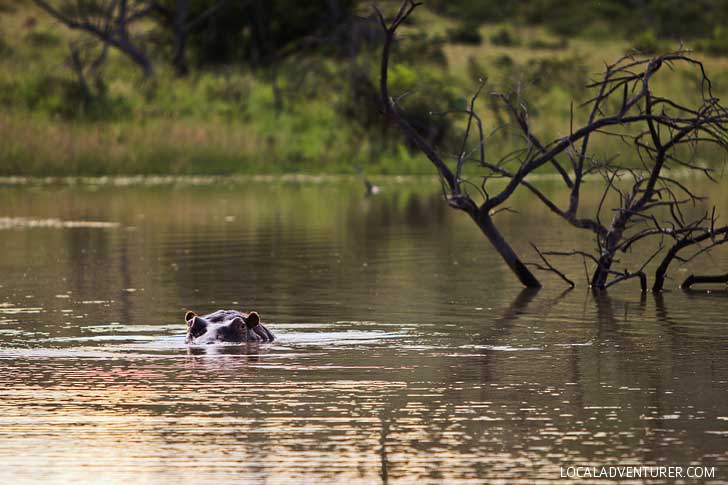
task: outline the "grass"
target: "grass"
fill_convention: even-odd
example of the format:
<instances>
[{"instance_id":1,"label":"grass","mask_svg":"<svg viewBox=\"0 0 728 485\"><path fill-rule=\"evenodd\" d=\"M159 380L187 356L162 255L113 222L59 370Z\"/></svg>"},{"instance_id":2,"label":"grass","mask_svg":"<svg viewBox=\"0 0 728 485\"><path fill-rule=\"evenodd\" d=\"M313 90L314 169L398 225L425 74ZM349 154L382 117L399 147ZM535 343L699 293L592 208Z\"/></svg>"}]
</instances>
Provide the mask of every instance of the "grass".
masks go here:
<instances>
[{"instance_id":1,"label":"grass","mask_svg":"<svg viewBox=\"0 0 728 485\"><path fill-rule=\"evenodd\" d=\"M79 175L282 173L355 173L360 166L368 173L395 174L432 174L432 170L419 154L406 148L397 129L385 129L377 112L376 100L355 98L351 72L364 72L375 84L378 51L364 52L351 61L334 61L313 56L278 66L279 99L275 99L269 71L252 72L241 65L196 72L180 80L161 62L153 80L142 80L136 68L113 50L105 70L104 85L90 106L82 104L74 78L64 62L68 55L68 43L84 37L56 24L25 0L11 3L0 1L0 175L60 176ZM456 23L423 9L407 33L425 32L442 57L404 64L408 41L395 55L392 80L399 92L416 88L417 94L404 101L409 113L427 117L427 111L447 110L466 101L480 75L488 76L490 90L505 90L520 82L530 102L530 112L538 134L548 138L568 133L571 98L585 99L586 93L577 89L593 74L601 70L604 61L620 57L631 45L627 41L597 36L562 40L537 27L487 25L480 28L483 43L475 46L439 42ZM728 58L702 56L712 74L717 95L728 92ZM695 90L694 80L689 73L677 72L658 88L679 98ZM556 70L557 78L538 86L529 76L538 68ZM498 122L485 96L478 108L491 131ZM494 45L492 39L505 28L518 40L517 45ZM443 130L448 130L443 143L455 139L463 120L442 123ZM607 153L620 148L596 141L594 147ZM502 138L500 152L509 150L513 142Z\"/></svg>"}]
</instances>

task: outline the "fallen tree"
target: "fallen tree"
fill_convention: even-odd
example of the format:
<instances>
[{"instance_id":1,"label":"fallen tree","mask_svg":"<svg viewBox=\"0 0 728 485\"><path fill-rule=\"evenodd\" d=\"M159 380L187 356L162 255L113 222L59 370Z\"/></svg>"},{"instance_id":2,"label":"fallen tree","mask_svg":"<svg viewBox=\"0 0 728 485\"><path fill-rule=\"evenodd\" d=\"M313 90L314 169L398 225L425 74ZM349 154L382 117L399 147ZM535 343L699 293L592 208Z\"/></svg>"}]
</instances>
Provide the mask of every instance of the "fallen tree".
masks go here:
<instances>
[{"instance_id":1,"label":"fallen tree","mask_svg":"<svg viewBox=\"0 0 728 485\"><path fill-rule=\"evenodd\" d=\"M681 285L681 289L682 288L689 290L695 284L710 284L719 283L728 284L728 272L727 274L717 275L691 275L685 279Z\"/></svg>"}]
</instances>

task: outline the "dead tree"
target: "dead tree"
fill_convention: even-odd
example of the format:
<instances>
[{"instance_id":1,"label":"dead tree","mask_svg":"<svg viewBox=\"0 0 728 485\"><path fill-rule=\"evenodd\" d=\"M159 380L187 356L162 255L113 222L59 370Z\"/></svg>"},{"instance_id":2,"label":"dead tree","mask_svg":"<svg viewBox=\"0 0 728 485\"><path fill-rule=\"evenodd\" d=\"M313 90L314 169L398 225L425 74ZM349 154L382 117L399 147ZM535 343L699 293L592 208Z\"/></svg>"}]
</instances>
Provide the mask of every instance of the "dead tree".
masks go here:
<instances>
[{"instance_id":1,"label":"dead tree","mask_svg":"<svg viewBox=\"0 0 728 485\"><path fill-rule=\"evenodd\" d=\"M603 80L594 84L601 90L594 103L604 104L611 93L622 91L622 106L619 115L644 118L636 124L637 132L629 134L623 131L616 133L605 132L605 136L617 136L629 140L639 160L638 168L612 167L608 163L599 168L603 176L609 175L607 189L615 192L619 199L619 204L606 233L597 237L600 257L592 278L592 287L604 288L616 253L627 251L631 246L649 236L667 236L675 239L675 243L657 270L653 289L659 291L671 260L681 249L724 234L727 228L716 229L715 212L709 221L707 216L686 224L683 213L686 207L704 199L672 175L672 169L680 169L701 174L712 180L711 170L696 163L697 147L713 144L728 150L728 111L712 93L711 83L705 72L703 64L683 50L647 60L636 60L630 57L608 68ZM700 102L693 106L656 95L651 88L651 80L662 66L673 68L676 64L685 64L697 70L701 81ZM632 180L631 188L621 189L614 183L615 177L628 173ZM658 218L659 213L665 213L664 221Z\"/></svg>"},{"instance_id":2,"label":"dead tree","mask_svg":"<svg viewBox=\"0 0 728 485\"><path fill-rule=\"evenodd\" d=\"M600 80L588 86L597 93L584 104L588 114L583 125L575 127L573 106L569 133L548 142L542 142L531 125L526 102L517 94L493 94L511 116L522 141L522 148L496 160L488 159L482 121L474 107L483 87L482 83L465 110L460 111L468 118L459 153L449 162L407 122L389 91L388 74L391 48L398 29L420 3L405 0L392 20L387 22L381 12L377 11L385 36L381 62L380 91L385 115L396 123L408 139L423 152L439 172L450 206L465 212L472 218L523 284L528 287L537 287L541 284L516 254L494 224L492 215L505 209L504 204L519 187L524 187L559 218L576 227L590 231L596 236L597 255L580 252L538 252L545 265L536 267L558 273L565 281L571 282L546 259L546 255L576 255L593 262L594 266L590 280L591 287L602 289L628 279L639 278L644 290L647 286L645 267L659 254L658 250L636 271L614 271L612 267L617 254L649 236L697 235L698 231L690 233L682 215L682 207L702 199L671 175L672 168L699 172L712 180L711 170L695 163L697 146L715 145L724 151L728 146L728 112L713 95L710 82L701 63L684 50L648 59L630 54L607 66ZM657 73L673 69L677 64L695 69L701 81L698 106L690 106L655 94L651 84ZM570 194L563 207L540 191L528 178L535 170L551 164ZM635 159L623 161L615 157L602 161L590 149L590 142L597 137L613 138L628 144ZM581 187L588 176L601 178L606 186L596 214L586 217L580 214ZM619 199L610 222L603 222L601 212L608 195ZM482 171L481 179L475 182L464 179L463 168L466 163L475 163ZM489 191L488 182L496 178L506 179L506 185L493 195ZM658 222L657 214L666 210L674 219L666 224ZM472 131L477 134L477 143L471 148L469 141ZM624 189L626 178L634 182ZM644 227L651 222L655 227Z\"/></svg>"},{"instance_id":3,"label":"dead tree","mask_svg":"<svg viewBox=\"0 0 728 485\"><path fill-rule=\"evenodd\" d=\"M481 230L524 286L535 288L541 287L540 282L521 260L494 224L489 207L479 206L463 188L463 181L460 177L462 166L465 160L464 155L458 161L455 172L439 154L414 128L400 113L394 99L389 95L388 76L390 52L398 28L420 4L410 0L405 0L391 23L387 23L382 13L377 8L377 14L385 33L385 39L382 53L380 79L380 94L384 109L384 114L397 124L411 143L423 152L435 167L449 192L448 198L450 205L467 213ZM463 142L467 142L469 132L474 120L479 121L471 108L467 132ZM471 103L471 107L477 97L477 93Z\"/></svg>"},{"instance_id":4,"label":"dead tree","mask_svg":"<svg viewBox=\"0 0 728 485\"><path fill-rule=\"evenodd\" d=\"M148 2L141 0L95 0L91 1L83 0L64 0L53 3L45 0L33 0L36 4L54 18L69 28L85 32L93 36L104 44L114 48L121 52L140 67L145 76L150 76L153 72L153 66L149 58L142 48L132 39L130 32L130 25L148 16L152 11L152 5Z\"/></svg>"},{"instance_id":5,"label":"dead tree","mask_svg":"<svg viewBox=\"0 0 728 485\"><path fill-rule=\"evenodd\" d=\"M602 289L640 274L642 290L646 290L645 267L664 250L664 239L673 241L655 271L653 291L662 291L669 265L676 259L686 262L720 244L727 242L728 226L718 227L715 212L690 221L685 215L688 209L704 200L680 178L680 172L696 173L713 182L712 170L697 163L698 148L713 145L724 151L728 148L728 111L713 94L710 81L701 62L683 50L649 59L627 56L608 66L601 80L592 84L599 93L588 102L592 104L590 125L615 118L622 121L618 126L597 129L594 135L617 138L631 147L636 160L598 160L587 153L585 139L578 152L568 153L575 166L575 182L571 192L569 211L578 205L578 187L584 175L592 173L603 179L604 190L591 227L595 235L597 250L591 284L593 288ZM657 72L666 65L671 70L679 65L696 70L700 80L699 101L693 104L683 103L656 94L652 84ZM659 246L637 271L614 271L612 267L619 253L625 253L645 240L659 238ZM603 225L601 215L606 199L611 196L616 201L610 223ZM705 241L710 242L687 259L679 256L681 251ZM610 105L620 107L613 113L607 112Z\"/></svg>"}]
</instances>

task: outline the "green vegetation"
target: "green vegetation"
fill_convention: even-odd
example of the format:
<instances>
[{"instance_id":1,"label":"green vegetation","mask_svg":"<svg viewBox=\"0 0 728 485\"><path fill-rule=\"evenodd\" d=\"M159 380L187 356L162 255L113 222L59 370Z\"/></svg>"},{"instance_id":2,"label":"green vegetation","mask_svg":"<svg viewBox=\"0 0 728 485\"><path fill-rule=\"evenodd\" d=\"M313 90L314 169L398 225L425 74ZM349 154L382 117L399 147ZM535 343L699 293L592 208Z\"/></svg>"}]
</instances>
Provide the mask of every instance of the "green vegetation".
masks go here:
<instances>
[{"instance_id":1,"label":"green vegetation","mask_svg":"<svg viewBox=\"0 0 728 485\"><path fill-rule=\"evenodd\" d=\"M317 9L299 8L299 3L280 0L251 11L256 2L235 2L235 11L208 17L189 37L188 53L189 71L184 77L170 55L169 29L152 19L134 26L134 33L154 64L153 75L145 77L135 62L116 49L110 49L101 68L89 68L102 49L86 32L67 29L29 1L0 1L0 175L208 174L305 172L322 173L353 173L361 166L368 173L400 173L431 174L430 168L394 127L388 126L379 112L377 84L381 38L377 22L355 19L371 15L370 5L341 2L335 29L329 17L318 18ZM596 19L579 23L578 31L554 23L554 18L508 7L515 2L498 2L498 8L474 12L487 2L432 2L429 10L422 10L393 54L392 92L407 94L400 101L413 125L445 152L454 152L463 119L440 113L464 108L479 78L488 78L488 91L518 89L545 135L558 136L569 129L571 99L584 100L587 94L583 86L607 62L636 47L655 51L678 46L666 33L672 24L653 22L653 30L633 31L625 24L621 39L597 35L602 24ZM693 44L705 52L717 95L728 92L728 61L725 56L726 32L719 12L710 17ZM485 95L477 105L489 132L509 119ZM673 93L694 92L695 75L677 71L665 89ZM500 153L510 148L505 135L496 134ZM190 2L197 15L209 1ZM80 83L76 64L81 66L87 86ZM543 8L547 12L550 1L542 0ZM394 5L383 1L385 11Z\"/></svg>"},{"instance_id":2,"label":"green vegetation","mask_svg":"<svg viewBox=\"0 0 728 485\"><path fill-rule=\"evenodd\" d=\"M430 0L429 5L437 12L455 18L465 18L472 22L487 23L507 22L518 25L541 25L560 35L587 35L606 28L610 34L628 37L640 34L647 28L652 30L661 38L677 40L684 39L700 39L709 37L714 28L719 28L728 24L728 5L722 0L695 0L688 2L680 0L606 0L586 3L580 0L534 0L519 2L511 2L499 0Z\"/></svg>"}]
</instances>

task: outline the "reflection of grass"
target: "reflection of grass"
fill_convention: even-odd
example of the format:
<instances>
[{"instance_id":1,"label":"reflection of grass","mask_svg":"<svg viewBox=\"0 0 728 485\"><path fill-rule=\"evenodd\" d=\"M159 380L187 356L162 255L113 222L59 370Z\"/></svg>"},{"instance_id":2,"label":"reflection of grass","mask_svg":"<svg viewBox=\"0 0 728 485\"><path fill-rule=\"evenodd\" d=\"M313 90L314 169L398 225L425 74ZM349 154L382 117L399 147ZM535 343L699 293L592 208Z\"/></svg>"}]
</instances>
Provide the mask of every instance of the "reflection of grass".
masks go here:
<instances>
[{"instance_id":1,"label":"reflection of grass","mask_svg":"<svg viewBox=\"0 0 728 485\"><path fill-rule=\"evenodd\" d=\"M69 70L62 65L67 53L67 42L79 35L55 25L37 11L22 3L0 18L0 138L0 175L127 174L196 174L309 172L352 173L360 165L369 173L433 173L420 156L391 141L403 139L395 130L385 135L379 127L355 123L342 107L348 102L355 113L367 111L377 120L376 109L351 102L347 80L350 75L347 64L314 59L311 66L283 66L279 71L283 110L277 111L267 72L254 73L237 66L218 72L197 72L186 79L176 79L161 66L154 80L141 81L135 68L112 51L104 82L91 106L84 106ZM422 62L406 68L395 58L394 71L409 74L420 94L409 97L410 116L427 116L427 109L466 98L472 91L476 75L489 77L489 90L504 90L521 81L529 105L535 131L546 139L568 132L571 98L584 99L586 94L568 88L582 82L584 71L590 75L601 70L603 60L617 58L631 43L617 40L561 39L540 28L491 25L480 27L481 45L444 44L445 64ZM444 36L456 23L422 9L410 29L424 29L430 37ZM694 90L694 76L678 72L659 88L679 97ZM728 59L710 59L719 96L727 78ZM484 95L479 108L489 132L495 127L497 118ZM376 77L376 52L355 60L360 69ZM492 39L505 28L518 41L494 46ZM624 152L624 148L594 139L594 147L604 153ZM493 158L512 149L512 142L502 140L499 150L489 144L489 153ZM420 84L427 82L431 92L443 94L429 106ZM534 83L534 72L542 73L542 79Z\"/></svg>"}]
</instances>

